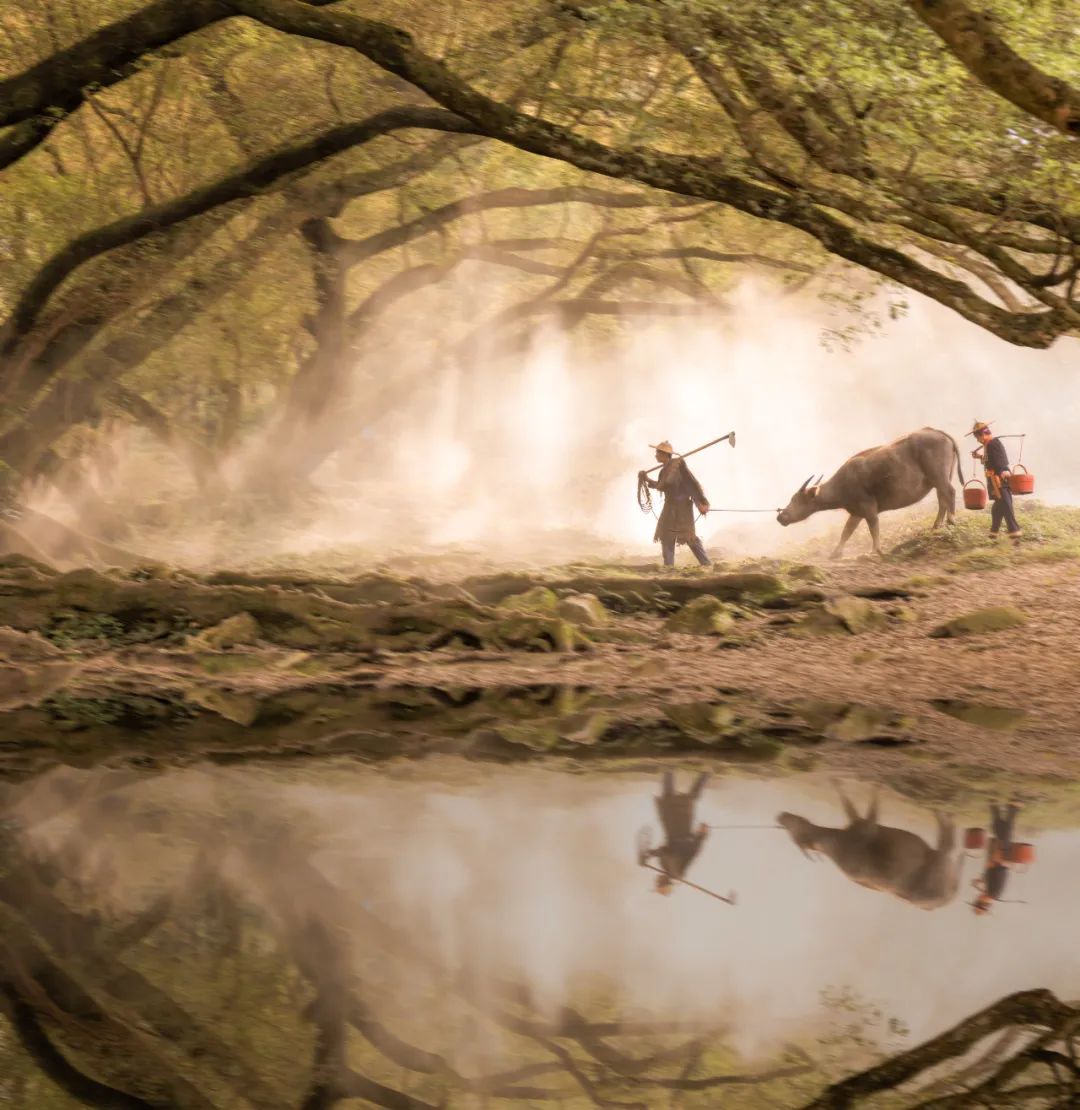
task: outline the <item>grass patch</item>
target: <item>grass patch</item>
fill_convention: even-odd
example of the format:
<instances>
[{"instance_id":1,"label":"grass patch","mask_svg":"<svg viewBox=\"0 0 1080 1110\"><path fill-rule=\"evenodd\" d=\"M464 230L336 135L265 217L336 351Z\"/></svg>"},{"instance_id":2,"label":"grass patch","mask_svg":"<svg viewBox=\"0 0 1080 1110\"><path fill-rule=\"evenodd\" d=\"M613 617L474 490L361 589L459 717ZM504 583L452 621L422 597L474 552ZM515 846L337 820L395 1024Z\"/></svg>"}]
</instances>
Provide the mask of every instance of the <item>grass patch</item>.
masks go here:
<instances>
[{"instance_id":1,"label":"grass patch","mask_svg":"<svg viewBox=\"0 0 1080 1110\"><path fill-rule=\"evenodd\" d=\"M64 648L90 643L117 643L124 637L124 625L109 614L58 613L50 626L43 630L42 635L47 639L59 647Z\"/></svg>"},{"instance_id":2,"label":"grass patch","mask_svg":"<svg viewBox=\"0 0 1080 1110\"><path fill-rule=\"evenodd\" d=\"M974 512L958 507L954 525L932 530L935 511L932 498L921 506L885 514L881 517L881 543L887 563L937 563L946 571L956 573L1001 569L1019 560L1038 562L1057 562L1080 560L1080 507L1052 506L1025 498L1016 498L1017 516L1024 534L1018 549L1013 550L1005 538L995 541L989 538L990 510ZM789 553L789 557L813 562L827 559L839 533L844 516L839 512L835 514L837 527L835 534L809 542ZM847 559L866 553L866 529L861 525L848 547ZM925 572L911 576L910 584L934 585L934 576Z\"/></svg>"}]
</instances>

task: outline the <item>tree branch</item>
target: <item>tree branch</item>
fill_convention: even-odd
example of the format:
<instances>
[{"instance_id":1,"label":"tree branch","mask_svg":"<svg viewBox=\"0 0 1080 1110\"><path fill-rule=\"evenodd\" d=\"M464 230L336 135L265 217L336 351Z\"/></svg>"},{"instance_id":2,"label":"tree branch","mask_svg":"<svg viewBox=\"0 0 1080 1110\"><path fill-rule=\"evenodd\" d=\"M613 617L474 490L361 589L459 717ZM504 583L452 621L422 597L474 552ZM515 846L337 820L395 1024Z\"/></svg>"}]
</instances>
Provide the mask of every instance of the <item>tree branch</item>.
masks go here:
<instances>
[{"instance_id":1,"label":"tree branch","mask_svg":"<svg viewBox=\"0 0 1080 1110\"><path fill-rule=\"evenodd\" d=\"M1080 92L1062 79L1049 75L1019 55L996 31L988 16L971 8L961 0L908 0L909 6L940 39L976 80L1026 113L1067 134L1080 135Z\"/></svg>"},{"instance_id":2,"label":"tree branch","mask_svg":"<svg viewBox=\"0 0 1080 1110\"><path fill-rule=\"evenodd\" d=\"M109 87L126 79L145 65L147 55L215 22L236 16L226 0L156 0L125 18L106 25L83 40L42 60L27 70L0 81L0 128L12 127L0 140L0 170L10 165L44 141L61 120L80 106L87 86ZM313 6L332 4L337 0L301 0Z\"/></svg>"},{"instance_id":3,"label":"tree branch","mask_svg":"<svg viewBox=\"0 0 1080 1110\"><path fill-rule=\"evenodd\" d=\"M944 1061L961 1056L985 1037L1006 1026L1017 1025L1056 1028L1076 1019L1079 1013L1047 990L1032 990L1007 996L937 1037L870 1069L830 1086L823 1094L806 1106L803 1110L846 1110L861 1099L881 1091L893 1089Z\"/></svg>"},{"instance_id":4,"label":"tree branch","mask_svg":"<svg viewBox=\"0 0 1080 1110\"><path fill-rule=\"evenodd\" d=\"M0 335L0 357L10 357L20 339L28 333L51 296L69 275L89 260L237 200L254 197L291 174L342 151L402 128L420 128L468 133L473 128L463 120L441 110L405 106L382 112L361 121L333 128L309 139L257 160L235 172L180 197L120 219L79 236L47 261L19 296Z\"/></svg>"},{"instance_id":5,"label":"tree branch","mask_svg":"<svg viewBox=\"0 0 1080 1110\"><path fill-rule=\"evenodd\" d=\"M874 240L803 196L722 170L713 158L668 153L649 147L613 148L546 120L528 116L481 93L451 73L444 64L421 51L406 31L349 13L315 12L294 0L229 0L239 12L284 32L351 48L386 70L411 82L452 112L469 120L480 132L534 154L554 158L609 177L633 179L656 188L726 204L762 219L788 224L815 238L827 251L923 293L1001 337L1023 346L1046 347L1072 323L1055 309L1025 314L1014 314L975 293L966 283L946 276L893 247Z\"/></svg>"},{"instance_id":6,"label":"tree branch","mask_svg":"<svg viewBox=\"0 0 1080 1110\"><path fill-rule=\"evenodd\" d=\"M76 1069L55 1046L45 1031L32 1008L21 999L10 983L0 981L0 1002L7 1017L23 1048L48 1078L79 1103L107 1110L161 1110L163 1104L148 1102L98 1081Z\"/></svg>"}]
</instances>

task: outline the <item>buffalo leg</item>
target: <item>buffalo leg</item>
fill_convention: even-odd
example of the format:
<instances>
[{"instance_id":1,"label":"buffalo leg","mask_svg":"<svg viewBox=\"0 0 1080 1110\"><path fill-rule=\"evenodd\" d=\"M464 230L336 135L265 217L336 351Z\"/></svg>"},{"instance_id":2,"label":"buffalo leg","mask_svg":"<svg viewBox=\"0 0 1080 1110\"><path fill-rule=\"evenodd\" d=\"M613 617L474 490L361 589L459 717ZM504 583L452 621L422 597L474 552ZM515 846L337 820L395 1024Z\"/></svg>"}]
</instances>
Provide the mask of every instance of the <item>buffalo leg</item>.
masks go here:
<instances>
[{"instance_id":1,"label":"buffalo leg","mask_svg":"<svg viewBox=\"0 0 1080 1110\"><path fill-rule=\"evenodd\" d=\"M944 521L950 524L954 523L955 507L955 489L950 485L937 487L938 511L933 527L935 530L941 526Z\"/></svg>"},{"instance_id":2,"label":"buffalo leg","mask_svg":"<svg viewBox=\"0 0 1080 1110\"><path fill-rule=\"evenodd\" d=\"M854 532L861 518L853 514L849 514L848 518L844 525L840 538L836 547L832 553L831 558L838 559L842 557L844 547Z\"/></svg>"},{"instance_id":3,"label":"buffalo leg","mask_svg":"<svg viewBox=\"0 0 1080 1110\"><path fill-rule=\"evenodd\" d=\"M874 555L883 555L880 547L879 526L879 518L876 510L866 512L864 518L871 535Z\"/></svg>"},{"instance_id":4,"label":"buffalo leg","mask_svg":"<svg viewBox=\"0 0 1080 1110\"><path fill-rule=\"evenodd\" d=\"M941 852L951 852L955 846L956 839L955 830L955 825L951 818L946 818L939 811L934 810L934 816L938 824L939 834L937 850Z\"/></svg>"},{"instance_id":5,"label":"buffalo leg","mask_svg":"<svg viewBox=\"0 0 1080 1110\"><path fill-rule=\"evenodd\" d=\"M839 781L834 780L833 785L837 792L845 812L850 824L854 824L860 820L859 815L854 805L845 792L842 785Z\"/></svg>"},{"instance_id":6,"label":"buffalo leg","mask_svg":"<svg viewBox=\"0 0 1080 1110\"><path fill-rule=\"evenodd\" d=\"M875 785L872 792L870 805L867 811L866 818L867 822L874 825L878 824L879 802L879 787Z\"/></svg>"}]
</instances>

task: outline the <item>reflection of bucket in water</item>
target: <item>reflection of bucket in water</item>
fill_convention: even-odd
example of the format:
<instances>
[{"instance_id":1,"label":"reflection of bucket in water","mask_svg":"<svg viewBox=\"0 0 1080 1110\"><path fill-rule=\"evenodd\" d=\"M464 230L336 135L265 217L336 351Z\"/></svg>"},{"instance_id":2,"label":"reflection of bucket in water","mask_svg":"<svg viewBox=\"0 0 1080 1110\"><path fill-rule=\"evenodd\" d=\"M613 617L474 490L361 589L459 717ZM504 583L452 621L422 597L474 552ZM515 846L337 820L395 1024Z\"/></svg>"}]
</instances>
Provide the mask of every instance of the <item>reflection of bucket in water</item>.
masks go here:
<instances>
[{"instance_id":1,"label":"reflection of bucket in water","mask_svg":"<svg viewBox=\"0 0 1080 1110\"><path fill-rule=\"evenodd\" d=\"M965 829L964 840L964 846L965 850L981 850L985 845L986 836L984 828L973 827Z\"/></svg>"},{"instance_id":2,"label":"reflection of bucket in water","mask_svg":"<svg viewBox=\"0 0 1080 1110\"><path fill-rule=\"evenodd\" d=\"M1011 845L1007 854L1008 862L1013 864L1024 865L1031 864L1035 859L1035 844L1018 842Z\"/></svg>"}]
</instances>

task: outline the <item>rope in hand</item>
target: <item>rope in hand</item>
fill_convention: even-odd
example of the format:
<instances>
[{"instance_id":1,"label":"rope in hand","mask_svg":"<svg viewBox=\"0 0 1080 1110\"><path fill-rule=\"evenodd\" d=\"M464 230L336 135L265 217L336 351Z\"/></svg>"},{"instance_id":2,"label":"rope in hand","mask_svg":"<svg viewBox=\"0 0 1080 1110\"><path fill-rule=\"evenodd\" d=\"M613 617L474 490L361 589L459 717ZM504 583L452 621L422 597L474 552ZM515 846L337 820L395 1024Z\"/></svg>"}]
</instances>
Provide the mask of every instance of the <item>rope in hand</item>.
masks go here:
<instances>
[{"instance_id":1,"label":"rope in hand","mask_svg":"<svg viewBox=\"0 0 1080 1110\"><path fill-rule=\"evenodd\" d=\"M650 487L646 473L643 471L638 473L637 490L637 500L639 508L645 515L651 513L655 516ZM775 513L782 511L781 509L753 509L731 508L709 508L708 513L738 513L742 514ZM705 515L700 513L698 519Z\"/></svg>"},{"instance_id":2,"label":"rope in hand","mask_svg":"<svg viewBox=\"0 0 1080 1110\"><path fill-rule=\"evenodd\" d=\"M654 513L650 489L647 476L644 471L638 473L637 494L637 499L639 507L643 513Z\"/></svg>"}]
</instances>

